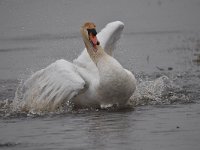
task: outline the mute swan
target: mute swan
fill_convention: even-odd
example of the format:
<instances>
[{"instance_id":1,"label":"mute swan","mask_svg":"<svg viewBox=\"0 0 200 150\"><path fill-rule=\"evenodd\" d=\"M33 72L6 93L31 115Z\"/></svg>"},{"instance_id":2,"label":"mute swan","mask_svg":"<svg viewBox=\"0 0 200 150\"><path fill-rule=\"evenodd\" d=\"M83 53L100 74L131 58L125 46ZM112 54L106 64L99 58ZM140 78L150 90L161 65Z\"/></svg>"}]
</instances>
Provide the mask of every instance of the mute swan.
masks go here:
<instances>
[{"instance_id":1,"label":"mute swan","mask_svg":"<svg viewBox=\"0 0 200 150\"><path fill-rule=\"evenodd\" d=\"M95 24L90 22L86 23L82 26L80 30L83 40L85 44L86 48L78 58L71 63L65 60L58 60L50 65L44 69L38 71L29 78L24 84L23 109L30 111L54 111L64 103L68 101L72 102L75 106L79 108L90 107L98 108L103 107L108 107L114 105L121 107L125 106L129 99L135 91L136 87L136 80L133 74L129 71L123 68L117 60L112 57L112 52L117 41L119 39L124 26L123 22L117 21L108 24L100 33L96 36Z\"/></svg>"}]
</instances>

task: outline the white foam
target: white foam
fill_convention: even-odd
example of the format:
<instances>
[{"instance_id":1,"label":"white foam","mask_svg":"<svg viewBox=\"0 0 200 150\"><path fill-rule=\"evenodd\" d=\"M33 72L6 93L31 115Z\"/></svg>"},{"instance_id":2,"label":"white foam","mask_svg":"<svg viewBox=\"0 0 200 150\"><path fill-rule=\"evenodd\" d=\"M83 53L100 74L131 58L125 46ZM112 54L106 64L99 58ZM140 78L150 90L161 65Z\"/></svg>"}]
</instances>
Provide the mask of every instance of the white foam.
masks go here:
<instances>
[{"instance_id":1,"label":"white foam","mask_svg":"<svg viewBox=\"0 0 200 150\"><path fill-rule=\"evenodd\" d=\"M131 103L136 106L139 105L147 105L149 104L154 105L170 104L176 102L174 101L185 102L189 102L189 98L183 93L179 92L182 91L182 88L174 83L170 78L164 75L154 80L147 81L143 80L137 85L137 88L134 94L131 98Z\"/></svg>"}]
</instances>

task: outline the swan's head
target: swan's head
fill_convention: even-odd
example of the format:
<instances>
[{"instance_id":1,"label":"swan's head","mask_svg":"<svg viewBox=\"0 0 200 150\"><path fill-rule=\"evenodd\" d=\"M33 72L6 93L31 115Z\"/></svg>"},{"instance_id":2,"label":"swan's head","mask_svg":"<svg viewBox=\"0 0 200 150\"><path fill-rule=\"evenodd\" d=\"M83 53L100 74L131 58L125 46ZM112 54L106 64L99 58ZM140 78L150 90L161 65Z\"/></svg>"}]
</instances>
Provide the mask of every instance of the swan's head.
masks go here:
<instances>
[{"instance_id":1,"label":"swan's head","mask_svg":"<svg viewBox=\"0 0 200 150\"><path fill-rule=\"evenodd\" d=\"M100 44L97 38L96 25L94 23L90 22L86 22L81 28L81 32L83 36L84 40L90 41L89 42L95 51L96 49L97 51L97 45L98 45ZM87 43L86 46L88 47Z\"/></svg>"}]
</instances>

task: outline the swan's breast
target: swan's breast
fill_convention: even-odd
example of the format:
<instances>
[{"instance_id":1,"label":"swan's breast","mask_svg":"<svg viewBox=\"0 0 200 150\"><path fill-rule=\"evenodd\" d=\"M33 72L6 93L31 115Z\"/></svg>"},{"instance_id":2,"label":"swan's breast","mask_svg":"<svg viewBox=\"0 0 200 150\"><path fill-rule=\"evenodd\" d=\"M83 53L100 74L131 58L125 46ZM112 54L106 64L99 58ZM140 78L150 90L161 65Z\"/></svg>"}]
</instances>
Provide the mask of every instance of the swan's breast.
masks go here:
<instances>
[{"instance_id":1,"label":"swan's breast","mask_svg":"<svg viewBox=\"0 0 200 150\"><path fill-rule=\"evenodd\" d=\"M119 62L112 57L110 56L108 56L103 59L102 59L98 62L97 66L99 70L100 80L100 84L98 90L99 94L102 95L103 100L101 101L109 101L109 102L121 104L126 103L126 102L130 97L133 93L135 89L135 85L134 76L130 73L125 70L119 63Z\"/></svg>"}]
</instances>

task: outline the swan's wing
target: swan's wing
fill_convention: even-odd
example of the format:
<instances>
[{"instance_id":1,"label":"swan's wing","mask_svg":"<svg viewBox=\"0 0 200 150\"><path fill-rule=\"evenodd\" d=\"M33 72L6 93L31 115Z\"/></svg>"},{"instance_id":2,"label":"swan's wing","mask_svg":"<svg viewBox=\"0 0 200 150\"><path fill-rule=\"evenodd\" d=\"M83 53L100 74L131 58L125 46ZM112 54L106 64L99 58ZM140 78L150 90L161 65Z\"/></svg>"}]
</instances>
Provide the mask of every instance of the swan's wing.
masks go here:
<instances>
[{"instance_id":1,"label":"swan's wing","mask_svg":"<svg viewBox=\"0 0 200 150\"><path fill-rule=\"evenodd\" d=\"M30 111L30 110L39 111L53 111L55 110L65 102L70 100L79 93L86 88L86 84L82 77L79 74L75 65L71 63L64 60L59 60L47 67L37 72L28 80L25 83L24 103L24 107Z\"/></svg>"},{"instance_id":2,"label":"swan's wing","mask_svg":"<svg viewBox=\"0 0 200 150\"><path fill-rule=\"evenodd\" d=\"M115 47L118 40L119 40L124 27L124 25L123 23L119 21L114 21L116 22L112 22L106 25L106 27L101 30L102 31L98 33L97 37L100 42L101 45L104 49L109 55L112 55L112 53ZM88 54L86 49L84 49L84 50L78 58L74 60L74 63L85 68L87 68L94 72L98 71L97 70L95 65L91 60L91 59Z\"/></svg>"},{"instance_id":3,"label":"swan's wing","mask_svg":"<svg viewBox=\"0 0 200 150\"><path fill-rule=\"evenodd\" d=\"M106 27L101 30L101 31L97 36L98 40L99 40L101 45L108 54L112 56L112 53L115 48L117 41L120 39L122 31L123 31L124 25L123 23L119 21L114 21L116 22L112 22L106 25Z\"/></svg>"}]
</instances>

